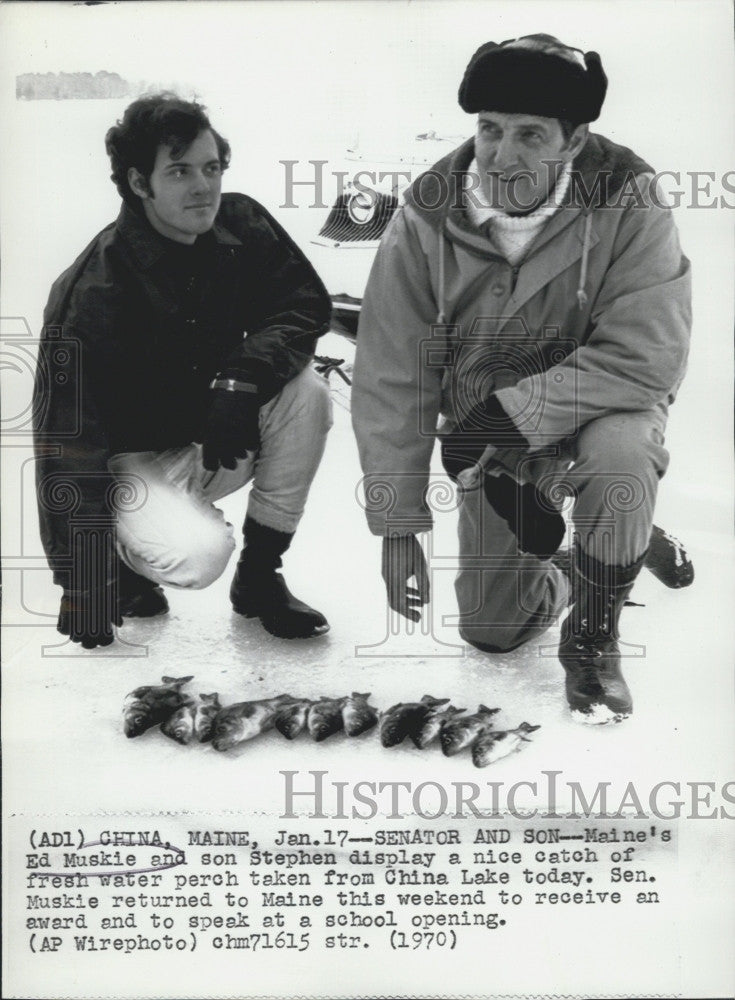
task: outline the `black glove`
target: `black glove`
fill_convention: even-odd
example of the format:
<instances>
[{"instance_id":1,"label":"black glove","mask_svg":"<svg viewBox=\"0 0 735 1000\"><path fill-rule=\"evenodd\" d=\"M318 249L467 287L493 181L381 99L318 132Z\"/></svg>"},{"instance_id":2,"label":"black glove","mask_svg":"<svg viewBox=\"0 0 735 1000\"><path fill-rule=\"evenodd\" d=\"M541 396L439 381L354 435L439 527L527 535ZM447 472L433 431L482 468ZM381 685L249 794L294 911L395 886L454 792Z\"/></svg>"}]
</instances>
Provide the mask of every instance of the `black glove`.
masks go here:
<instances>
[{"instance_id":1,"label":"black glove","mask_svg":"<svg viewBox=\"0 0 735 1000\"><path fill-rule=\"evenodd\" d=\"M460 472L478 462L487 445L491 444L501 448L527 449L529 445L528 441L517 429L493 393L487 399L473 408L469 413L462 417L457 427L449 434L442 438L442 461L449 476L456 480Z\"/></svg>"},{"instance_id":2,"label":"black glove","mask_svg":"<svg viewBox=\"0 0 735 1000\"><path fill-rule=\"evenodd\" d=\"M560 513L549 509L537 487L531 483L519 483L507 474L483 476L483 489L488 502L500 517L504 519L517 538L518 546L521 551L545 559L554 554L562 543L566 530L565 522Z\"/></svg>"},{"instance_id":3,"label":"black glove","mask_svg":"<svg viewBox=\"0 0 735 1000\"><path fill-rule=\"evenodd\" d=\"M260 448L259 419L260 403L257 387L253 384L219 376L211 384L211 401L203 438L203 465L207 469L214 472L221 466L228 469L235 469L237 459L246 457L247 453L256 451Z\"/></svg>"},{"instance_id":4,"label":"black glove","mask_svg":"<svg viewBox=\"0 0 735 1000\"><path fill-rule=\"evenodd\" d=\"M112 587L108 585L91 591L64 591L61 601L57 629L63 635L69 636L73 642L79 643L86 649L110 645L114 640L113 625L122 626L122 617L119 612Z\"/></svg>"},{"instance_id":5,"label":"black glove","mask_svg":"<svg viewBox=\"0 0 735 1000\"><path fill-rule=\"evenodd\" d=\"M564 520L558 512L549 510L536 486L529 483L520 484L508 474L483 476L483 488L488 502L505 521L516 536L520 550L546 559L557 551L564 537L566 529ZM449 476L456 481L461 472L479 461L487 445L526 450L529 445L527 440L517 429L493 393L487 399L473 408L461 421L457 428L442 439L442 461Z\"/></svg>"}]
</instances>

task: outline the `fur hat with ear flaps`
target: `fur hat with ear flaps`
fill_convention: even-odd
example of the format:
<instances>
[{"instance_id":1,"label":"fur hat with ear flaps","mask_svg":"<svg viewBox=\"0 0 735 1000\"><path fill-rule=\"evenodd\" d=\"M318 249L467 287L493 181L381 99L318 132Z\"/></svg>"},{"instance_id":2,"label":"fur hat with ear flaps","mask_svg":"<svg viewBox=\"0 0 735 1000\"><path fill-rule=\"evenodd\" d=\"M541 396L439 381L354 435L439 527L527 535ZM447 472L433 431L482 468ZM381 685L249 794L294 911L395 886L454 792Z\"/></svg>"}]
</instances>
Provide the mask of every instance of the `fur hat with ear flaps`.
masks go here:
<instances>
[{"instance_id":1,"label":"fur hat with ear flaps","mask_svg":"<svg viewBox=\"0 0 735 1000\"><path fill-rule=\"evenodd\" d=\"M505 113L528 114L567 120L576 125L594 121L598 118L606 95L608 81L596 52L581 53L549 35L537 34L499 43L487 42L477 50L468 64L459 91L459 104L465 112L495 111Z\"/></svg>"}]
</instances>

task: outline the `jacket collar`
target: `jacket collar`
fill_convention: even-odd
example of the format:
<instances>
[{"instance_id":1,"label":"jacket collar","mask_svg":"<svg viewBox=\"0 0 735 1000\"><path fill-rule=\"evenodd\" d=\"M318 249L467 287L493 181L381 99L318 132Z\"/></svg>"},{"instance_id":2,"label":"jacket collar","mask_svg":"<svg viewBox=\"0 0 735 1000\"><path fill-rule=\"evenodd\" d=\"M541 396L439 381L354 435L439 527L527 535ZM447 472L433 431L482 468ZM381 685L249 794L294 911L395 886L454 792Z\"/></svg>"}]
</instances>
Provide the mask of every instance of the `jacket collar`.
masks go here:
<instances>
[{"instance_id":1,"label":"jacket collar","mask_svg":"<svg viewBox=\"0 0 735 1000\"><path fill-rule=\"evenodd\" d=\"M432 169L418 177L406 192L406 201L434 228L445 229L447 235L475 250L486 254L490 252L487 238L477 231L468 218L464 206L464 176L475 155L474 138L470 138L454 151L436 163ZM552 237L575 219L581 211L589 211L580 197L580 191L599 192L591 201L592 208L603 204L622 188L628 178L653 170L648 164L629 149L612 142L603 136L591 133L585 145L573 161L572 181L560 209L548 222L538 240L537 245Z\"/></svg>"},{"instance_id":2,"label":"jacket collar","mask_svg":"<svg viewBox=\"0 0 735 1000\"><path fill-rule=\"evenodd\" d=\"M168 242L152 227L143 213L136 211L123 201L116 225L117 230L131 249L141 266L146 269L150 268L165 256ZM215 219L214 227L210 231L216 245L228 247L243 245L239 239Z\"/></svg>"}]
</instances>

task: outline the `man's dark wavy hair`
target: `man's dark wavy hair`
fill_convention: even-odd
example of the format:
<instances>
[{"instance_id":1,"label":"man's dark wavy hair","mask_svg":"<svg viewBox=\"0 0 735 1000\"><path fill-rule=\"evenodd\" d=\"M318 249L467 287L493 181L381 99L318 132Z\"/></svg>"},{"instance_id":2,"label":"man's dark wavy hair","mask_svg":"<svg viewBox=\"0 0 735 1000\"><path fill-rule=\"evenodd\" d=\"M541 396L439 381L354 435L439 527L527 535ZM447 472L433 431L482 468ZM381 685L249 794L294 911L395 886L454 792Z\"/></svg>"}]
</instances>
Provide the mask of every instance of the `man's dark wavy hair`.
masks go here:
<instances>
[{"instance_id":1,"label":"man's dark wavy hair","mask_svg":"<svg viewBox=\"0 0 735 1000\"><path fill-rule=\"evenodd\" d=\"M106 150L111 160L112 172L111 177L123 199L137 207L141 199L131 190L128 180L128 170L134 166L149 182L159 146L163 145L169 148L173 159L180 157L203 130L210 130L214 138L222 169L228 169L231 152L229 144L210 124L205 107L195 102L188 102L169 92L143 96L127 107L121 120L108 130L105 139Z\"/></svg>"}]
</instances>

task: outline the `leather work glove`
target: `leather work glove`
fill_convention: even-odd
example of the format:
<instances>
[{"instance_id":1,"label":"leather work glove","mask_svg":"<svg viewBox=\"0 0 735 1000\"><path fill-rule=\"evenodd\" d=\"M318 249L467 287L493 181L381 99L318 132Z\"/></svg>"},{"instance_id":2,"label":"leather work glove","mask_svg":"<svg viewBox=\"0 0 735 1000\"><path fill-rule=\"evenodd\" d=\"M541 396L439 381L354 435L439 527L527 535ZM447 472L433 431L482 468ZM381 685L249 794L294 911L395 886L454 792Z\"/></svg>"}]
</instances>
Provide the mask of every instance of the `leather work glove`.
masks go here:
<instances>
[{"instance_id":1,"label":"leather work glove","mask_svg":"<svg viewBox=\"0 0 735 1000\"><path fill-rule=\"evenodd\" d=\"M504 519L517 538L518 548L524 552L546 560L558 550L565 536L566 528L564 518L557 512L549 509L537 487L531 483L518 483L509 475L503 474L497 475L485 474L482 483L486 499L500 517Z\"/></svg>"},{"instance_id":2,"label":"leather work glove","mask_svg":"<svg viewBox=\"0 0 735 1000\"><path fill-rule=\"evenodd\" d=\"M505 474L496 475L484 473L482 483L487 501L515 534L519 549L540 558L548 558L558 550L566 531L564 519L558 512L549 509L537 487L531 483L518 483L512 476ZM528 449L528 441L517 429L493 393L487 399L473 408L456 428L442 439L442 460L448 475L457 482L460 473L479 461L488 444L499 447Z\"/></svg>"},{"instance_id":3,"label":"leather work glove","mask_svg":"<svg viewBox=\"0 0 735 1000\"><path fill-rule=\"evenodd\" d=\"M113 625L122 626L122 617L114 600L114 591L110 584L90 591L64 591L61 601L57 626L58 631L86 649L110 645L115 639Z\"/></svg>"},{"instance_id":4,"label":"leather work glove","mask_svg":"<svg viewBox=\"0 0 735 1000\"><path fill-rule=\"evenodd\" d=\"M485 400L476 406L462 418L456 428L441 439L442 461L448 474L455 482L461 472L479 461L487 445L493 445L500 448L510 447L523 450L528 448L528 441L517 429L493 393Z\"/></svg>"},{"instance_id":5,"label":"leather work glove","mask_svg":"<svg viewBox=\"0 0 735 1000\"><path fill-rule=\"evenodd\" d=\"M384 537L382 552L382 575L385 582L390 607L410 621L417 622L421 619L421 606L428 603L430 598L430 588L428 572L425 556L420 543L414 534L410 533L405 535L391 535ZM408 581L413 577L416 581L416 587L409 586Z\"/></svg>"},{"instance_id":6,"label":"leather work glove","mask_svg":"<svg viewBox=\"0 0 735 1000\"><path fill-rule=\"evenodd\" d=\"M245 458L248 452L256 452L260 446L259 421L260 402L257 386L231 378L219 376L211 383L211 402L204 433L202 458L204 467L213 472L221 466L228 469L235 469L237 459Z\"/></svg>"}]
</instances>

